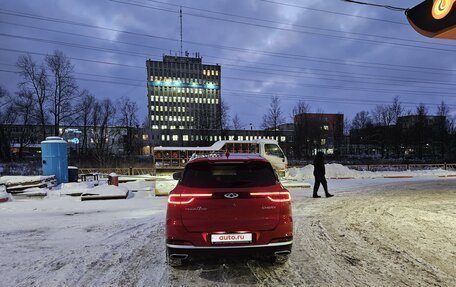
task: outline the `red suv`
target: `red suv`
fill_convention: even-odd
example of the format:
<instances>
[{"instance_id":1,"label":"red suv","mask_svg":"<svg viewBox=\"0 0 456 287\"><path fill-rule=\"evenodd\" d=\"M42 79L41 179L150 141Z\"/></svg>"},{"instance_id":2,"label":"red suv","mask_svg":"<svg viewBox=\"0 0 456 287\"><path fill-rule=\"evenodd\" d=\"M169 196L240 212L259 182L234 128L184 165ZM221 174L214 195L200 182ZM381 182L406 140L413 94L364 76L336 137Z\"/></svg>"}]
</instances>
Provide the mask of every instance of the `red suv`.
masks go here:
<instances>
[{"instance_id":1,"label":"red suv","mask_svg":"<svg viewBox=\"0 0 456 287\"><path fill-rule=\"evenodd\" d=\"M229 154L221 156L211 156L198 158L188 162L183 173L174 173L174 178L179 180L178 185L169 193L166 223L166 239L168 263L173 266L178 266L193 256L203 253L252 254L269 257L279 263L285 262L291 252L293 235L293 229L290 193L280 183L270 163L259 155L249 154Z\"/></svg>"}]
</instances>

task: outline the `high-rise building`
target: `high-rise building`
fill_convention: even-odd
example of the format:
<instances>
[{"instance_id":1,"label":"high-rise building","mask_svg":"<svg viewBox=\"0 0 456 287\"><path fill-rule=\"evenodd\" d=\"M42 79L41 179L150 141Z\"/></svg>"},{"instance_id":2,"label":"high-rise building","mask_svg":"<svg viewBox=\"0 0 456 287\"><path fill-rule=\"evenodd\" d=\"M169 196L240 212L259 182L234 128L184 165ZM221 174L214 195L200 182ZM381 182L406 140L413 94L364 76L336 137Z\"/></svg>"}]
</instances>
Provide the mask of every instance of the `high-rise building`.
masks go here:
<instances>
[{"instance_id":1,"label":"high-rise building","mask_svg":"<svg viewBox=\"0 0 456 287\"><path fill-rule=\"evenodd\" d=\"M197 52L194 57L163 56L163 61L147 60L148 105L149 125L161 144L175 144L198 141L203 134L210 134L204 131L215 131L220 130L221 96L220 90L221 84L221 67L217 65L202 64L202 59ZM188 133L184 130L192 131ZM201 131L201 135L197 133Z\"/></svg>"}]
</instances>

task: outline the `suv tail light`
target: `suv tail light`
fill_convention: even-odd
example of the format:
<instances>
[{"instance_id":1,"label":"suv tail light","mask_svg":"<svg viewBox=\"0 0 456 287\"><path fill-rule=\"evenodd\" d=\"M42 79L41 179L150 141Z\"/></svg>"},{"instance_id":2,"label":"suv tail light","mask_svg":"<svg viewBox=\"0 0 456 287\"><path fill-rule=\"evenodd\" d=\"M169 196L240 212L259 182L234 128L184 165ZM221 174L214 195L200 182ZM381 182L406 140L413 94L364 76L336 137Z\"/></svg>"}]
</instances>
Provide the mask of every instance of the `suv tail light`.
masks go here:
<instances>
[{"instance_id":1,"label":"suv tail light","mask_svg":"<svg viewBox=\"0 0 456 287\"><path fill-rule=\"evenodd\" d=\"M289 192L287 191L285 192L254 192L249 194L252 196L266 197L270 200L274 202L286 202L291 201L291 196Z\"/></svg>"},{"instance_id":2,"label":"suv tail light","mask_svg":"<svg viewBox=\"0 0 456 287\"><path fill-rule=\"evenodd\" d=\"M196 197L197 198L202 198L206 197L207 198L212 196L211 192L207 194L170 194L168 197L168 203L171 204L188 204L194 201Z\"/></svg>"}]
</instances>

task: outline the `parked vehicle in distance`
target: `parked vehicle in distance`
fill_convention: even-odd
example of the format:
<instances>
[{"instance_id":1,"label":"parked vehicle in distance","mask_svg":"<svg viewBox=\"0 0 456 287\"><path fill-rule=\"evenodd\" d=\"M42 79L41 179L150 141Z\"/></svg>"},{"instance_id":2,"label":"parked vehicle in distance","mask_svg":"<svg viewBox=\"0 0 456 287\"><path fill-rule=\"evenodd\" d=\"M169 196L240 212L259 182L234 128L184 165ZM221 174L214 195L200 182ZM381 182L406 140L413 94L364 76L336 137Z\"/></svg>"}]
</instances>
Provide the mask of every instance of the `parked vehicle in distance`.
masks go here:
<instances>
[{"instance_id":1,"label":"parked vehicle in distance","mask_svg":"<svg viewBox=\"0 0 456 287\"><path fill-rule=\"evenodd\" d=\"M166 246L168 263L172 266L177 266L194 256L206 254L244 254L265 256L279 263L285 262L291 252L293 237L293 226L290 193L280 183L277 175L269 162L258 154L228 154L215 156L199 157L188 162L183 172L174 173L174 178L179 180L178 185L169 193L166 220Z\"/></svg>"},{"instance_id":2,"label":"parked vehicle in distance","mask_svg":"<svg viewBox=\"0 0 456 287\"><path fill-rule=\"evenodd\" d=\"M193 155L212 153L216 152L231 153L257 153L269 160L274 169L281 175L284 175L288 167L288 162L286 157L279 145L277 141L268 139L258 139L249 141L225 140L215 142L212 146L206 147L155 147L153 152L154 158L154 165L157 175L173 172L183 168Z\"/></svg>"}]
</instances>

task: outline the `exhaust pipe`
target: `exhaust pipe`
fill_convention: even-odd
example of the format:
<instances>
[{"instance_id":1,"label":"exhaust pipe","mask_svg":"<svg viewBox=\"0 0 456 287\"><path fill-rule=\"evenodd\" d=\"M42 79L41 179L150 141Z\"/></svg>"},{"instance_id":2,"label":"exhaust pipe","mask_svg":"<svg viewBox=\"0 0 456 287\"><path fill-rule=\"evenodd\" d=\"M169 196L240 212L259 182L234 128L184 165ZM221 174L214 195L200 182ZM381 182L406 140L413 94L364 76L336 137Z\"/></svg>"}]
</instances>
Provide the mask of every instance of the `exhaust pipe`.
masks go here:
<instances>
[{"instance_id":1,"label":"exhaust pipe","mask_svg":"<svg viewBox=\"0 0 456 287\"><path fill-rule=\"evenodd\" d=\"M170 258L175 259L184 260L188 258L188 255L186 254L172 254L171 253Z\"/></svg>"},{"instance_id":2,"label":"exhaust pipe","mask_svg":"<svg viewBox=\"0 0 456 287\"><path fill-rule=\"evenodd\" d=\"M292 252L288 250L283 250L281 251L276 251L275 254L277 256L283 256L288 255Z\"/></svg>"}]
</instances>

